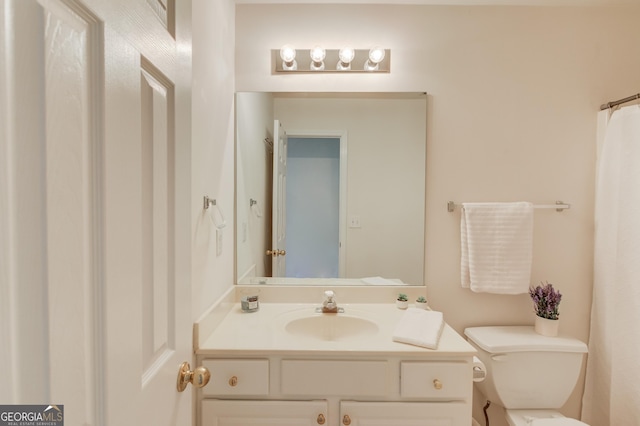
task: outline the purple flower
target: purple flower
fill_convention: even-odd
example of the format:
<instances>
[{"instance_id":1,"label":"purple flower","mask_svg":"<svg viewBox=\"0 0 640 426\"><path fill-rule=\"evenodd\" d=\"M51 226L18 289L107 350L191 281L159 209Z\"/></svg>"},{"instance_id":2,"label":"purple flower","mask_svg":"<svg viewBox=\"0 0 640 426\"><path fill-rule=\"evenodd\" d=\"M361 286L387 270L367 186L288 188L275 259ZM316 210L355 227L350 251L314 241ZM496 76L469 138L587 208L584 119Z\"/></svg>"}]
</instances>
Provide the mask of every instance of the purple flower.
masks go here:
<instances>
[{"instance_id":1,"label":"purple flower","mask_svg":"<svg viewBox=\"0 0 640 426\"><path fill-rule=\"evenodd\" d=\"M562 296L560 292L554 289L552 284L548 283L542 284L534 288L528 289L533 302L536 315L548 319L557 320L559 315L558 308Z\"/></svg>"}]
</instances>

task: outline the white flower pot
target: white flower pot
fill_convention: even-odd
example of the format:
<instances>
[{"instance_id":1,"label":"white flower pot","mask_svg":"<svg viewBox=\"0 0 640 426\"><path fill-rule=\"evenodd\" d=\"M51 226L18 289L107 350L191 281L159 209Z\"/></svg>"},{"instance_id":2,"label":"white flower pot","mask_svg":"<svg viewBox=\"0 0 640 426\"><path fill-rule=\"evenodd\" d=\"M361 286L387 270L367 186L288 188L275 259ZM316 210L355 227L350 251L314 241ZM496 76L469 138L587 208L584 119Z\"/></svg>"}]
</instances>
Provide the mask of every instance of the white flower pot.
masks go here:
<instances>
[{"instance_id":1,"label":"white flower pot","mask_svg":"<svg viewBox=\"0 0 640 426\"><path fill-rule=\"evenodd\" d=\"M415 305L415 307L421 309L427 310L429 309L428 304L428 302L417 302L416 300Z\"/></svg>"},{"instance_id":2,"label":"white flower pot","mask_svg":"<svg viewBox=\"0 0 640 426\"><path fill-rule=\"evenodd\" d=\"M534 328L535 332L539 334L544 336L555 337L558 335L559 325L559 320L553 320L540 317L536 315Z\"/></svg>"},{"instance_id":3,"label":"white flower pot","mask_svg":"<svg viewBox=\"0 0 640 426\"><path fill-rule=\"evenodd\" d=\"M404 301L396 300L396 304L397 308L402 309L407 309L408 307L408 301Z\"/></svg>"}]
</instances>

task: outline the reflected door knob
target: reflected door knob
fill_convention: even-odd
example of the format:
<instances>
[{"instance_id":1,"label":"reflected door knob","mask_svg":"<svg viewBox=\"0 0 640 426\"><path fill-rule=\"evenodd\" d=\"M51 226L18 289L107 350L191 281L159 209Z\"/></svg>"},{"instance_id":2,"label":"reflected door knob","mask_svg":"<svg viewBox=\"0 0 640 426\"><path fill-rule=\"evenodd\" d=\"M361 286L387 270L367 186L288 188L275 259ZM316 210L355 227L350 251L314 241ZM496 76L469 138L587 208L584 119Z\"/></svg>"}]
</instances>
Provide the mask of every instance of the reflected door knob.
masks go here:
<instances>
[{"instance_id":1,"label":"reflected door knob","mask_svg":"<svg viewBox=\"0 0 640 426\"><path fill-rule=\"evenodd\" d=\"M205 366L201 366L192 371L189 362L183 362L179 369L177 380L177 388L178 392L183 392L189 383L198 388L204 387L210 381L210 372Z\"/></svg>"}]
</instances>

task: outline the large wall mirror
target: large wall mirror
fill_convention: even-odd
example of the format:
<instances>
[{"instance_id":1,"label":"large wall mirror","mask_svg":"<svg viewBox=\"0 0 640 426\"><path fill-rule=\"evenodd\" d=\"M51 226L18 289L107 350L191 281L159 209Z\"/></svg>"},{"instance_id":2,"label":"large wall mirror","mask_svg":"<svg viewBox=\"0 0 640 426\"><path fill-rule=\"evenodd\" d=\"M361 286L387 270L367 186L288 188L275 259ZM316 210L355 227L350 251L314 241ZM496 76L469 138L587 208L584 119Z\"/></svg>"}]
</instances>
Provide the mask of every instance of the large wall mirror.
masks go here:
<instances>
[{"instance_id":1,"label":"large wall mirror","mask_svg":"<svg viewBox=\"0 0 640 426\"><path fill-rule=\"evenodd\" d=\"M425 93L285 93L243 92L236 95L236 276L238 284L424 285L424 266L425 186L427 97Z\"/></svg>"}]
</instances>

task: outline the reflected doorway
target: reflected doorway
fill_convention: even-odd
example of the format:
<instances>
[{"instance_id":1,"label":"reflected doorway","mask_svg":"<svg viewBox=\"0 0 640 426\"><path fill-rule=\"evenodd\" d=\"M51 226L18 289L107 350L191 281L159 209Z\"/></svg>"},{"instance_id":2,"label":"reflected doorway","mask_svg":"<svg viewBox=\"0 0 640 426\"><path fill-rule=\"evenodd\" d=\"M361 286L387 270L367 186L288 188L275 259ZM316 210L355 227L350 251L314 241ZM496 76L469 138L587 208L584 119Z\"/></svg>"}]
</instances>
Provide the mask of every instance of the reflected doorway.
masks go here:
<instances>
[{"instance_id":1,"label":"reflected doorway","mask_svg":"<svg viewBox=\"0 0 640 426\"><path fill-rule=\"evenodd\" d=\"M337 137L295 137L290 135L287 155L286 224L287 248L286 277L303 277L336 278L342 276L340 267L341 237L341 208L340 190L341 186L341 166L341 139Z\"/></svg>"}]
</instances>

